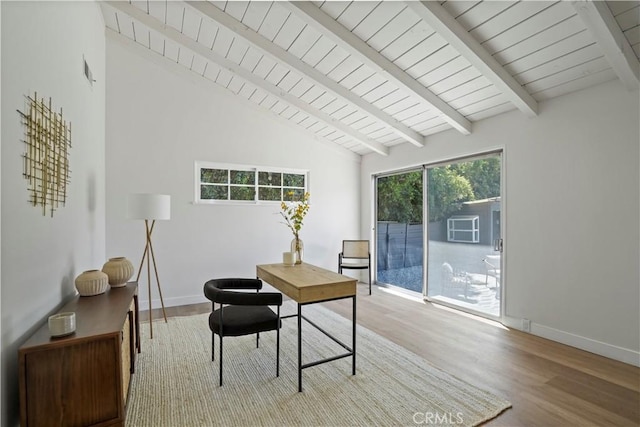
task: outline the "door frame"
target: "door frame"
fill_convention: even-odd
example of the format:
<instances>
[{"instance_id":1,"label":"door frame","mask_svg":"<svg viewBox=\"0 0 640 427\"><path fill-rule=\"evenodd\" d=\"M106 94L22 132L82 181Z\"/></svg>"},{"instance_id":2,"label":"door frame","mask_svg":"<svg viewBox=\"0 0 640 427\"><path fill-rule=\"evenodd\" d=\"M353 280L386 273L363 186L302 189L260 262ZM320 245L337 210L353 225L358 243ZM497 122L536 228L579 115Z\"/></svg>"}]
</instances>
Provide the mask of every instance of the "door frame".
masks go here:
<instances>
[{"instance_id":1,"label":"door frame","mask_svg":"<svg viewBox=\"0 0 640 427\"><path fill-rule=\"evenodd\" d=\"M500 233L502 241L502 250L500 260L500 268L501 272L499 292L500 292L500 314L496 316L437 300L434 300L428 297L428 286L427 282L429 271L429 243L428 229L423 222L424 231L423 236L423 299L428 302L445 306L460 311L485 318L502 322L505 317L506 298L506 255L507 251L506 226L507 219L506 206L506 179L505 156L505 146L493 149L470 154L466 154L423 164L423 216L428 217L428 179L426 171L430 168L438 167L466 161L478 160L491 157L498 155L500 160L500 190L501 204ZM377 203L377 199L373 202Z\"/></svg>"}]
</instances>

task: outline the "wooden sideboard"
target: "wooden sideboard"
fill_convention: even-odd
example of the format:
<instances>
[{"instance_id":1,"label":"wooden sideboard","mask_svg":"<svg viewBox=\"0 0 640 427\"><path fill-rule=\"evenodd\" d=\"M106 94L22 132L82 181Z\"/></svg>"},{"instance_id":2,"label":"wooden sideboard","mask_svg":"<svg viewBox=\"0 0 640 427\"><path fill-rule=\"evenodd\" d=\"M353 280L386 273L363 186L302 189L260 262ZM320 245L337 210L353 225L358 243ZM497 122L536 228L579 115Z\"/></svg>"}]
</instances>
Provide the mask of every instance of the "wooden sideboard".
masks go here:
<instances>
[{"instance_id":1,"label":"wooden sideboard","mask_svg":"<svg viewBox=\"0 0 640 427\"><path fill-rule=\"evenodd\" d=\"M87 297L78 296L61 308L59 312L76 312L76 330L74 334L65 337L51 338L47 323L34 333L18 350L21 426L66 426L117 425L124 426L128 393L131 376L134 372L136 351L140 352L137 288L137 283L131 281L125 287L108 289L104 294Z\"/></svg>"}]
</instances>

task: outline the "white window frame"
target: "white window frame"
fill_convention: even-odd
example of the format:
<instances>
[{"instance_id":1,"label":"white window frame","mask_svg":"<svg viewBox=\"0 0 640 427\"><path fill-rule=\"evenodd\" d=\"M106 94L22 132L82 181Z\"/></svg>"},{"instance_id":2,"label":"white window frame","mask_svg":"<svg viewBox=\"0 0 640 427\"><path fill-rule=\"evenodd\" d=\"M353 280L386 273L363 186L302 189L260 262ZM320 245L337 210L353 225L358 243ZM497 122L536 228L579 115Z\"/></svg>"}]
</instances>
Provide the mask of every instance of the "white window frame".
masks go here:
<instances>
[{"instance_id":1,"label":"white window frame","mask_svg":"<svg viewBox=\"0 0 640 427\"><path fill-rule=\"evenodd\" d=\"M250 204L254 205L267 204L280 204L284 198L284 191L291 189L302 190L304 194L308 192L309 184L309 171L301 169L282 168L251 165L246 165L226 163L221 163L201 161L196 161L194 169L194 204ZM246 171L255 173L254 185L255 193L254 200L236 200L230 199L231 194L228 190L228 199L224 200L218 199L201 199L201 187L204 183L201 180L201 169L214 169L227 170L229 175L230 171ZM286 186L281 182L280 188L282 189L281 193L280 200L259 200L259 189L266 187L259 184L259 172L304 175L304 187L292 187ZM233 184L228 181L226 184L220 184L229 188L233 187L244 186L239 184Z\"/></svg>"}]
</instances>

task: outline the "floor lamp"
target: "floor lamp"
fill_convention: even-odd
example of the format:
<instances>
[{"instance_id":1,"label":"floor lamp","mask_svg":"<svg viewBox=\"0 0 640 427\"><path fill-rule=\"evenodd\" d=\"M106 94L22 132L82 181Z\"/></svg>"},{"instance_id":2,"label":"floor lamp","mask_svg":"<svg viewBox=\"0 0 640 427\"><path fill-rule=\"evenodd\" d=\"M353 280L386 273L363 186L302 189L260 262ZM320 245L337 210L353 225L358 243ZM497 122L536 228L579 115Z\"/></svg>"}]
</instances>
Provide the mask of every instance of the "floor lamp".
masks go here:
<instances>
[{"instance_id":1,"label":"floor lamp","mask_svg":"<svg viewBox=\"0 0 640 427\"><path fill-rule=\"evenodd\" d=\"M153 333L152 303L151 292L151 264L153 264L153 268L156 280L165 323L167 320L161 288L158 276L156 261L152 244L152 234L156 220L170 220L170 195L154 194L130 194L128 202L128 218L141 220L145 220L146 242L136 281L139 279L145 260L147 265L149 312L150 338L153 339Z\"/></svg>"}]
</instances>

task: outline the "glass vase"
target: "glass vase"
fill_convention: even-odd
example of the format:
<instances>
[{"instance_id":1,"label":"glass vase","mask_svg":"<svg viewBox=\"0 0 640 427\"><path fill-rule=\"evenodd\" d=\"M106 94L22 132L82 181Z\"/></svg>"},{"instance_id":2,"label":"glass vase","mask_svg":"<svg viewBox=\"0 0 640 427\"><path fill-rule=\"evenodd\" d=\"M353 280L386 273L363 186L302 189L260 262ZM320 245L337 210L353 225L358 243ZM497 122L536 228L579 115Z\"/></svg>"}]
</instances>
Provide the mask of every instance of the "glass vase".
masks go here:
<instances>
[{"instance_id":1,"label":"glass vase","mask_svg":"<svg viewBox=\"0 0 640 427\"><path fill-rule=\"evenodd\" d=\"M291 250L295 255L295 264L301 264L303 260L304 246L303 241L296 237L291 241Z\"/></svg>"}]
</instances>

